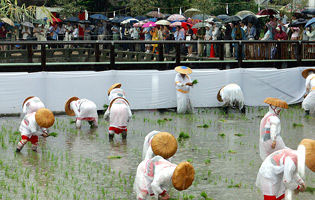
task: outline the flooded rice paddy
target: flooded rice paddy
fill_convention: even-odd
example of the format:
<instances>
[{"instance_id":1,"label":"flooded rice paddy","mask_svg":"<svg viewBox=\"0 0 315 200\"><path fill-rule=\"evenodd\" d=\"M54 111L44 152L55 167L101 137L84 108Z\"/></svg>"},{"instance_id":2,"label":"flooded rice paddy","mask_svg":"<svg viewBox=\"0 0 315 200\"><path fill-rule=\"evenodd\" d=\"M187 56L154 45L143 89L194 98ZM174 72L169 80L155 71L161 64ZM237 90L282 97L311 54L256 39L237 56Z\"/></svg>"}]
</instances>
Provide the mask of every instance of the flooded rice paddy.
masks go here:
<instances>
[{"instance_id":1,"label":"flooded rice paddy","mask_svg":"<svg viewBox=\"0 0 315 200\"><path fill-rule=\"evenodd\" d=\"M58 132L58 137L40 138L38 152L33 152L29 144L25 146L21 153L15 153L15 149L20 137L17 132L21 119L17 117L0 118L1 133L0 138L0 199L136 199L132 189L137 166L141 161L142 147L145 135L153 130L167 131L173 133L178 138L180 134L189 137L180 140L178 150L172 162L177 163L187 160L192 163L196 171L195 181L189 189L181 192L171 189L170 194L173 199L213 199L217 200L230 199L254 200L262 199L262 195L255 185L256 175L261 163L258 145L260 120L267 111L267 107L259 108L248 107L245 116L236 110L225 116L219 108L205 109L196 109L194 115L178 115L173 112L145 111L136 111L128 127L128 135L126 144L122 141L120 136L116 135L113 143L108 142L107 124L100 115L99 129L89 130L88 123L84 123L81 130L75 129L75 125L70 123L74 118L66 116L57 116L55 124L49 132ZM315 118L310 117L306 118L302 109L298 106L294 106L289 109L281 112L281 134L287 146L295 149L300 141L304 138L314 138ZM306 174L306 186L315 187L315 174L307 169ZM315 195L310 193L301 193L294 199L307 200L314 199Z\"/></svg>"}]
</instances>

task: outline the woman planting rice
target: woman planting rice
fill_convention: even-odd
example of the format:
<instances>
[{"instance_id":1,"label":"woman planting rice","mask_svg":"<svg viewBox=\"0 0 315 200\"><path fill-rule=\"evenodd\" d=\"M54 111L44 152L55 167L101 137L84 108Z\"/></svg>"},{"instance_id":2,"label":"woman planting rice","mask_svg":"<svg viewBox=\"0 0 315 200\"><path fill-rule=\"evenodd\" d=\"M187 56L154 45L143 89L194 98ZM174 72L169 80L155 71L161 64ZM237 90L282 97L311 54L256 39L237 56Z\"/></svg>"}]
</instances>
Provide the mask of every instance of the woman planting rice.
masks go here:
<instances>
[{"instance_id":1,"label":"woman planting rice","mask_svg":"<svg viewBox=\"0 0 315 200\"><path fill-rule=\"evenodd\" d=\"M39 109L41 108L45 108L45 106L43 102L37 97L33 96L29 96L31 97L27 97L24 101L22 105L22 109L24 114L29 114L35 112Z\"/></svg>"},{"instance_id":2,"label":"woman planting rice","mask_svg":"<svg viewBox=\"0 0 315 200\"><path fill-rule=\"evenodd\" d=\"M183 66L179 66L175 68L175 71L179 73L176 74L175 80L175 84L177 92L177 113L192 113L193 111L193 109L189 96L190 87L194 85L193 84L190 78L189 74L193 73L192 72L192 70L188 67Z\"/></svg>"},{"instance_id":3,"label":"woman planting rice","mask_svg":"<svg viewBox=\"0 0 315 200\"><path fill-rule=\"evenodd\" d=\"M140 163L138 167L134 185L134 190L137 196L137 200L145 200L149 196L154 196L159 197L163 200L167 200L170 198L167 191L170 185L173 185L175 189L180 191L185 190L190 187L194 180L194 176L195 172L193 166L188 162L181 162L180 164L176 165L166 160L160 156L156 156L151 159L144 160Z\"/></svg>"},{"instance_id":4,"label":"woman planting rice","mask_svg":"<svg viewBox=\"0 0 315 200\"><path fill-rule=\"evenodd\" d=\"M224 103L224 109L227 114L228 110L228 106L230 106L233 108L237 107L243 112L241 113L245 113L244 98L241 88L236 84L232 83L225 86L220 89L217 95L217 100Z\"/></svg>"},{"instance_id":5,"label":"woman planting rice","mask_svg":"<svg viewBox=\"0 0 315 200\"><path fill-rule=\"evenodd\" d=\"M260 188L264 196L264 200L280 200L285 198L285 190L288 190L286 199L291 200L292 191L289 191L294 189L295 193L304 192L306 188L305 184L301 176L304 177L305 168L305 164L311 171L315 172L315 141L308 139L303 139L300 144L297 151L288 148L277 151L271 154L265 159L260 168L258 173L256 182L256 186Z\"/></svg>"},{"instance_id":6,"label":"woman planting rice","mask_svg":"<svg viewBox=\"0 0 315 200\"><path fill-rule=\"evenodd\" d=\"M126 140L127 134L127 126L130 119L132 115L129 105L129 103L126 98L125 96L125 92L121 88L120 89L121 85L120 83L116 83L110 87L108 91L109 101L109 105L104 115L105 120L109 120L110 124L108 131L109 131L109 139L113 141L114 135L115 134L122 134L122 138Z\"/></svg>"},{"instance_id":7,"label":"woman planting rice","mask_svg":"<svg viewBox=\"0 0 315 200\"><path fill-rule=\"evenodd\" d=\"M20 152L25 145L29 140L32 144L32 149L33 151L37 151L38 140L38 136L49 137L47 128L51 127L54 123L55 119L53 114L50 110L45 108L42 108L34 112L26 115L23 119L19 128L20 134L21 132L21 139L17 146L16 152Z\"/></svg>"},{"instance_id":8,"label":"woman planting rice","mask_svg":"<svg viewBox=\"0 0 315 200\"><path fill-rule=\"evenodd\" d=\"M305 98L302 103L302 107L305 111L308 116L311 111L311 113L315 112L315 69L313 68L309 68L311 69L307 69L302 72L302 76L306 79L306 91Z\"/></svg>"},{"instance_id":9,"label":"woman planting rice","mask_svg":"<svg viewBox=\"0 0 315 200\"><path fill-rule=\"evenodd\" d=\"M81 124L83 120L88 122L90 125L92 129L92 127L94 128L98 127L98 121L97 108L94 102L91 101L86 99L80 99L77 97L72 97L70 98L69 98L65 105L65 111L67 115L72 116L76 116L76 128L80 129L81 128Z\"/></svg>"},{"instance_id":10,"label":"woman planting rice","mask_svg":"<svg viewBox=\"0 0 315 200\"><path fill-rule=\"evenodd\" d=\"M260 138L259 142L260 156L263 161L266 157L272 153L278 150L286 148L281 136L280 137L281 125L280 120L278 116L279 115L282 108L287 109L288 107L287 103L286 102L276 98L274 98L269 97L264 100L265 103L269 104L269 112L267 112L262 120L261 119L260 126Z\"/></svg>"}]
</instances>

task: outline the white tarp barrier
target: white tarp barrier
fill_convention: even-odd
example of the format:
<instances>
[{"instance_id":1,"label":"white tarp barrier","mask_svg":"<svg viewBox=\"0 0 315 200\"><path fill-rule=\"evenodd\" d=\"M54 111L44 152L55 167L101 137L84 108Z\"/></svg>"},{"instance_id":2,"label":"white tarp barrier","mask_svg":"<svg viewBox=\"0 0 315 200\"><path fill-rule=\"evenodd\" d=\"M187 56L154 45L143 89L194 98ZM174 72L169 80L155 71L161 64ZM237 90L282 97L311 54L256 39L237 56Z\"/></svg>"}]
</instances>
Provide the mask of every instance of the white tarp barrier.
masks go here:
<instances>
[{"instance_id":1,"label":"white tarp barrier","mask_svg":"<svg viewBox=\"0 0 315 200\"><path fill-rule=\"evenodd\" d=\"M119 71L92 72L88 71L72 72L49 72L27 73L0 73L0 113L20 113L22 109L21 105L24 99L29 96L38 96L44 103L47 107L54 111L64 111L64 104L67 99L72 96L76 96L89 99L95 102L99 109L103 109L103 104L108 104L107 97L107 89L114 83L121 82L126 93L127 97L132 109L151 109L176 107L176 96L174 80L176 71L172 70L163 71L151 70L145 70ZM305 91L305 79L300 75L304 68L300 68L280 69L241 69L221 70L193 70L191 76L192 80L197 79L199 83L192 88L190 96L194 107L214 107L222 105L216 99L217 91L223 86L230 83L236 83L242 88L245 99L245 105L254 106L264 105L263 100L267 97L276 97L284 100L291 104L301 102Z\"/></svg>"}]
</instances>

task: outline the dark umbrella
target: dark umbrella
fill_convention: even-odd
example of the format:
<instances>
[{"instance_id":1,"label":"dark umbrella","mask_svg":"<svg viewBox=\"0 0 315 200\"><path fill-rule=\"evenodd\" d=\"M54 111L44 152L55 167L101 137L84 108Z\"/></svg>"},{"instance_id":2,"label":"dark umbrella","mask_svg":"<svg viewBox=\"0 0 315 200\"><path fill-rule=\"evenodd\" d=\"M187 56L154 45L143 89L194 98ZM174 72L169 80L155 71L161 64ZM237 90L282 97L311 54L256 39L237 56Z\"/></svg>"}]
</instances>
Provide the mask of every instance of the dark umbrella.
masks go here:
<instances>
[{"instance_id":1,"label":"dark umbrella","mask_svg":"<svg viewBox=\"0 0 315 200\"><path fill-rule=\"evenodd\" d=\"M256 24L258 23L258 18L255 16L251 15L247 15L247 17L246 15L242 21L249 23Z\"/></svg>"},{"instance_id":2,"label":"dark umbrella","mask_svg":"<svg viewBox=\"0 0 315 200\"><path fill-rule=\"evenodd\" d=\"M233 15L235 16L232 16L228 18L225 20L224 19L224 23L228 23L241 21L241 18L239 16Z\"/></svg>"},{"instance_id":3,"label":"dark umbrella","mask_svg":"<svg viewBox=\"0 0 315 200\"><path fill-rule=\"evenodd\" d=\"M90 18L100 20L108 20L108 19L105 15L99 14L94 14L90 16Z\"/></svg>"},{"instance_id":4,"label":"dark umbrella","mask_svg":"<svg viewBox=\"0 0 315 200\"><path fill-rule=\"evenodd\" d=\"M306 9L305 9L301 12L304 14L315 15L315 8L308 8Z\"/></svg>"},{"instance_id":5,"label":"dark umbrella","mask_svg":"<svg viewBox=\"0 0 315 200\"><path fill-rule=\"evenodd\" d=\"M314 22L315 24L315 17L311 19L310 19L305 26L306 27L313 24Z\"/></svg>"},{"instance_id":6,"label":"dark umbrella","mask_svg":"<svg viewBox=\"0 0 315 200\"><path fill-rule=\"evenodd\" d=\"M91 24L91 21L87 20L79 20L78 23L85 24Z\"/></svg>"},{"instance_id":7,"label":"dark umbrella","mask_svg":"<svg viewBox=\"0 0 315 200\"><path fill-rule=\"evenodd\" d=\"M223 21L226 19L230 17L230 16L223 14L222 15L218 15L217 18Z\"/></svg>"},{"instance_id":8,"label":"dark umbrella","mask_svg":"<svg viewBox=\"0 0 315 200\"><path fill-rule=\"evenodd\" d=\"M277 11L273 9L264 9L260 11L256 14L259 15L274 15L278 14L278 11Z\"/></svg>"},{"instance_id":9,"label":"dark umbrella","mask_svg":"<svg viewBox=\"0 0 315 200\"><path fill-rule=\"evenodd\" d=\"M123 19L126 17L122 16L118 16L111 20L112 23L120 23L125 20Z\"/></svg>"},{"instance_id":10,"label":"dark umbrella","mask_svg":"<svg viewBox=\"0 0 315 200\"><path fill-rule=\"evenodd\" d=\"M198 15L194 15L191 19L198 20L205 20L209 18L210 18L210 16L206 14L196 14Z\"/></svg>"},{"instance_id":11,"label":"dark umbrella","mask_svg":"<svg viewBox=\"0 0 315 200\"><path fill-rule=\"evenodd\" d=\"M79 20L79 18L77 17L70 17L66 19L65 18L64 22L78 22Z\"/></svg>"},{"instance_id":12,"label":"dark umbrella","mask_svg":"<svg viewBox=\"0 0 315 200\"><path fill-rule=\"evenodd\" d=\"M299 27L301 25L306 25L308 21L308 20L301 18L300 18L294 22L288 26L291 27Z\"/></svg>"},{"instance_id":13,"label":"dark umbrella","mask_svg":"<svg viewBox=\"0 0 315 200\"><path fill-rule=\"evenodd\" d=\"M148 18L149 17L143 16L136 16L135 19L139 19L137 20L142 21Z\"/></svg>"}]
</instances>

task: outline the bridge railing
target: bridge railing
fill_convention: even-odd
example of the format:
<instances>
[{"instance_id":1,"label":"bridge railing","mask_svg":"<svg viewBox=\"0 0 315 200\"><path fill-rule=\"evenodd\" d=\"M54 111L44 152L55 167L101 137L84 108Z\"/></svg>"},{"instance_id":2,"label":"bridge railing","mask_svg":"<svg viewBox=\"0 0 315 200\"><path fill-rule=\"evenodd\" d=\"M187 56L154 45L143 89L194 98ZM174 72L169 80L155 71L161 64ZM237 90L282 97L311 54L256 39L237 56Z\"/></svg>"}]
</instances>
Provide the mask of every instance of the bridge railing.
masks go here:
<instances>
[{"instance_id":1,"label":"bridge railing","mask_svg":"<svg viewBox=\"0 0 315 200\"><path fill-rule=\"evenodd\" d=\"M134 64L141 63L167 63L177 65L191 63L232 63L241 68L245 63L270 62L293 62L297 65L302 65L307 62L315 62L315 41L265 41L255 40L251 41L239 40L225 40L207 41L203 40L181 41L166 40L160 41L126 40L108 41L89 41L77 40L75 41L18 41L14 42L4 41L0 41L0 46L4 47L7 49L0 51L0 66L29 64L29 66L36 65L42 70L46 69L47 65L65 65L69 64L96 65L106 65L113 69L120 63ZM192 45L194 55L186 55L187 46ZM146 45L150 45L150 52L146 52ZM153 46L156 51L152 52ZM197 52L201 53L198 56Z\"/></svg>"}]
</instances>

